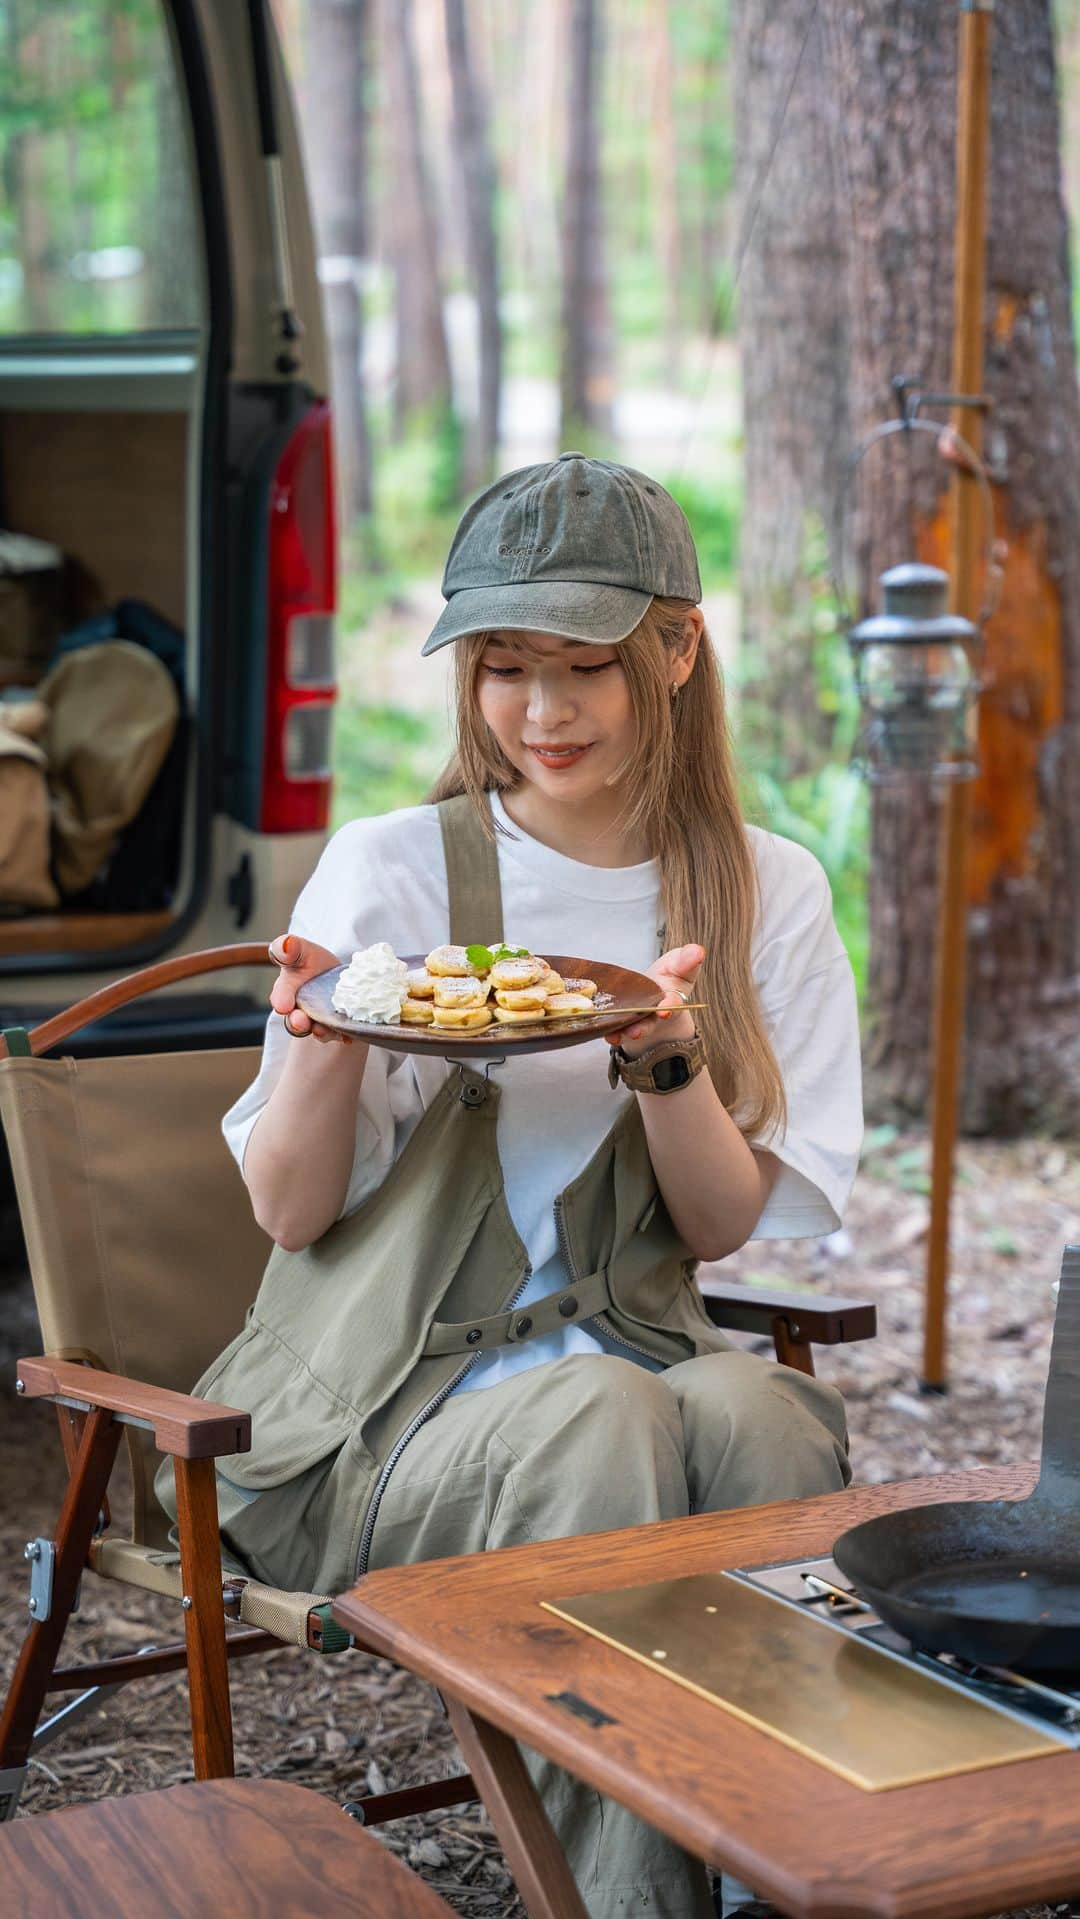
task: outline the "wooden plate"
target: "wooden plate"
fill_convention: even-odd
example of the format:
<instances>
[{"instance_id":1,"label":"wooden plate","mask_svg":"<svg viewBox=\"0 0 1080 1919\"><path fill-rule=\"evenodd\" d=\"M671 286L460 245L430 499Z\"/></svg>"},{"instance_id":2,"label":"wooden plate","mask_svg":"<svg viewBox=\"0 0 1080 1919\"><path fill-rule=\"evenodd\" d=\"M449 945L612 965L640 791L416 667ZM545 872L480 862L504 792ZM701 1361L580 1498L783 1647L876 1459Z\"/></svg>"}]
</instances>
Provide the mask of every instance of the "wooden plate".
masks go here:
<instances>
[{"instance_id":1,"label":"wooden plate","mask_svg":"<svg viewBox=\"0 0 1080 1919\"><path fill-rule=\"evenodd\" d=\"M595 1014L561 1019L539 1019L535 1023L507 1024L496 1022L471 1032L405 1024L360 1023L349 1019L332 1006L332 995L344 968L335 968L306 982L297 993L297 1005L315 1021L396 1051L462 1059L502 1052L524 1054L571 1046L619 1029L628 1022L621 1009L655 1005L662 996L660 987L649 976L609 964L575 956L543 955L560 977L584 977L596 981L598 993L610 995L612 1001ZM402 956L410 968L424 965L425 955Z\"/></svg>"}]
</instances>

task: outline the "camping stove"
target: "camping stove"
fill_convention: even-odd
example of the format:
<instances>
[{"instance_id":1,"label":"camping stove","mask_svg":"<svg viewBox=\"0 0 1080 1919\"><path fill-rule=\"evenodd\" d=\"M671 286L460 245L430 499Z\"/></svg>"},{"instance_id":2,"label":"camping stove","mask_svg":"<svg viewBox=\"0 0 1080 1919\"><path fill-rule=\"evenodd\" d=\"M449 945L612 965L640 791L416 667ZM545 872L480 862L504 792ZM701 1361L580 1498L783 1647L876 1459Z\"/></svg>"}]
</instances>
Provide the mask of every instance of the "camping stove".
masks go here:
<instances>
[{"instance_id":1,"label":"camping stove","mask_svg":"<svg viewBox=\"0 0 1080 1919\"><path fill-rule=\"evenodd\" d=\"M946 1685L976 1697L1080 1749L1080 1674L1052 1674L1052 1683L1002 1667L978 1666L952 1655L920 1651L881 1620L847 1583L830 1557L731 1570L728 1576L780 1599L820 1621L825 1628L871 1644L894 1659L929 1674Z\"/></svg>"}]
</instances>

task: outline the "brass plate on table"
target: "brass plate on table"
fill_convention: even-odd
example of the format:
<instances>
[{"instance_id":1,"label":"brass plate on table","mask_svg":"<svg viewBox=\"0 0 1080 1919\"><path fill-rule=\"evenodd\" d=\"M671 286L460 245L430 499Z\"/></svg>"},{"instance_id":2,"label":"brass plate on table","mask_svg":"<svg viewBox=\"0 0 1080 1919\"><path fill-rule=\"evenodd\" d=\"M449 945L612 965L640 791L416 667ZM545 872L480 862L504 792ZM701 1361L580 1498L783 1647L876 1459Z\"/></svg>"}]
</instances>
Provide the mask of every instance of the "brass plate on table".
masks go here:
<instances>
[{"instance_id":1,"label":"brass plate on table","mask_svg":"<svg viewBox=\"0 0 1080 1919\"><path fill-rule=\"evenodd\" d=\"M564 955L542 955L560 976L592 978L605 1000L599 1011L586 1015L507 1024L495 1021L481 1029L467 1030L408 1024L363 1023L349 1019L332 1005L333 993L344 967L332 969L305 982L296 996L299 1007L318 1023L365 1039L368 1043L406 1053L427 1054L459 1060L503 1054L507 1057L568 1047L620 1030L628 1022L622 1009L655 1005L662 996L661 989L651 977L609 963ZM410 968L424 965L424 955L402 956Z\"/></svg>"},{"instance_id":2,"label":"brass plate on table","mask_svg":"<svg viewBox=\"0 0 1080 1919\"><path fill-rule=\"evenodd\" d=\"M544 1609L608 1643L865 1790L881 1791L1072 1749L1068 1744L905 1664L874 1645L858 1641L788 1603L720 1572L543 1602Z\"/></svg>"}]
</instances>

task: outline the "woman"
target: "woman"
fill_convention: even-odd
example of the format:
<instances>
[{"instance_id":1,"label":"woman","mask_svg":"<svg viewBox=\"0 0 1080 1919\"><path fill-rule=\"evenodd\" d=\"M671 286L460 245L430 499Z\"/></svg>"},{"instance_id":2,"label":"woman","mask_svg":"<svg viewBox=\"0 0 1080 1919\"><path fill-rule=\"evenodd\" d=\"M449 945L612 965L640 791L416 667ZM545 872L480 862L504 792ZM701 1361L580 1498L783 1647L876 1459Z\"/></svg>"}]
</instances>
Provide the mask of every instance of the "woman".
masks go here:
<instances>
[{"instance_id":1,"label":"woman","mask_svg":"<svg viewBox=\"0 0 1080 1919\"><path fill-rule=\"evenodd\" d=\"M693 539L679 507L656 483L629 469L571 454L502 478L466 511L447 559L444 612L423 651L456 645L458 751L427 806L349 824L332 839L272 955L279 964L261 1073L224 1123L260 1221L277 1244L248 1324L197 1389L255 1414L253 1451L221 1463L222 1540L230 1557L271 1583L335 1592L371 1567L837 1489L848 1479L843 1408L830 1388L730 1347L706 1316L693 1276L696 1261L720 1259L751 1237L823 1234L835 1229L853 1177L861 1129L858 1040L852 979L821 868L805 851L741 821L719 677L704 625ZM510 1044L474 1067L372 1047L314 1026L295 1002L301 982L382 939L402 955L505 936L535 951L584 955L648 972L664 991L657 1012L618 1034L608 1062L594 1044L515 1058ZM535 1770L591 1915L711 1913L705 1870L641 1823L546 1765Z\"/></svg>"}]
</instances>

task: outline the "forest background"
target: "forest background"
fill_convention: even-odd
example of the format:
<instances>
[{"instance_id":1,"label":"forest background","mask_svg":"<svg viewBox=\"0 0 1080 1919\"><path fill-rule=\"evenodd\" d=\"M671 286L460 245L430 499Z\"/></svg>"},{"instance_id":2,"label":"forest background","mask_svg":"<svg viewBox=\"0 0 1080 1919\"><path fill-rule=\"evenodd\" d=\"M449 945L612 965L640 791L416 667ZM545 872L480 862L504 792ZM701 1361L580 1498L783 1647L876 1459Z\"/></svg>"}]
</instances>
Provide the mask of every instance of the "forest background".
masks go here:
<instances>
[{"instance_id":1,"label":"forest background","mask_svg":"<svg viewBox=\"0 0 1080 1919\"><path fill-rule=\"evenodd\" d=\"M751 817L808 845L823 862L865 1006L870 1111L881 1120L919 1116L926 1093L937 802L925 794L890 803L871 795L849 767L858 714L843 637L852 606L865 611L883 563L942 556L944 474L931 449L918 472L845 482L855 448L889 411L892 373L949 385L957 13L930 0L761 0L739 7L730 0L273 0L302 117L331 341L342 513L341 692L336 722L336 820L418 800L445 755L448 733L444 661L417 663L417 649L440 606L440 571L461 504L490 476L574 445L642 467L669 487L688 513L700 551L707 617L725 666ZM1054 449L1078 408L1067 210L1080 206L1080 9L1074 0L1010 0L996 14L987 383L996 405L999 533L1013 537L997 708L989 723L991 784L977 804L973 1025L965 1119L973 1132L1080 1131L1080 1059L1062 1035L1077 1006L1080 880L1069 879L1080 821L1075 782L1049 791L1045 768L1076 722L1080 644L1062 551L1075 544L1080 452ZM1044 470L1043 498L1022 483L1025 471Z\"/></svg>"}]
</instances>

